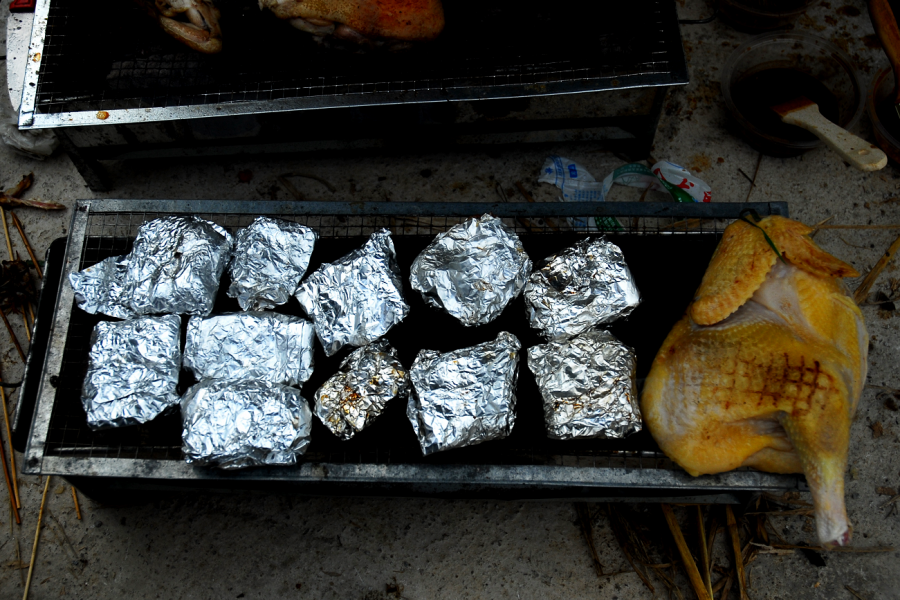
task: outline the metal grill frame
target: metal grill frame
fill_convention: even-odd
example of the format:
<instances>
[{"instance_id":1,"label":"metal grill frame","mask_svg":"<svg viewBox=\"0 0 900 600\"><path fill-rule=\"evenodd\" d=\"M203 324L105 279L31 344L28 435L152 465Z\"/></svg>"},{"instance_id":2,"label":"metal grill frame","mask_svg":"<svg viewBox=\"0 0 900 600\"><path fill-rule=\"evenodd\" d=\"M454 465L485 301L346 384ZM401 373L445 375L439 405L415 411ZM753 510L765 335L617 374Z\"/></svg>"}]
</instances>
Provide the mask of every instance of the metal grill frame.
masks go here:
<instances>
[{"instance_id":1,"label":"metal grill frame","mask_svg":"<svg viewBox=\"0 0 900 600\"><path fill-rule=\"evenodd\" d=\"M571 75L564 79L554 80L551 76L530 80L522 75L512 76L500 74L486 78L482 85L462 85L443 80L423 81L413 89L401 91L385 91L382 84L353 85L359 88L343 93L277 98L266 100L219 102L173 106L149 106L137 108L113 108L98 105L96 109L46 114L38 110L37 99L51 0L37 0L19 115L18 125L21 130L92 125L109 125L217 117L317 109L358 107L362 106L463 101L584 93L644 87L663 87L688 84L686 61L681 43L674 3L660 2L659 22L671 23L674 31L666 31L665 43L679 47L669 51L676 60L668 70L640 73L610 73L594 77ZM97 117L100 110L107 114L101 120Z\"/></svg>"},{"instance_id":2,"label":"metal grill frame","mask_svg":"<svg viewBox=\"0 0 900 600\"><path fill-rule=\"evenodd\" d=\"M174 459L101 458L89 456L55 456L45 452L56 392L54 377L61 372L74 297L67 274L80 269L91 217L129 218L126 226L135 230L143 220L142 213L195 214L211 217L238 216L242 220L261 215L312 218L341 215L362 220L392 217L404 224L424 217L457 220L488 212L505 219L519 230L529 229L537 219L591 216L638 217L651 226L629 229L628 233L687 235L722 231L726 220L737 218L742 210L752 209L762 216L776 214L787 216L787 203L736 203L686 204L664 203L494 203L313 203L260 201L84 200L75 205L43 368L36 374L41 378L22 471L27 474L58 475L87 484L101 479L126 487L177 484L198 489L206 487L291 486L315 493L338 486L355 493L387 487L395 494L401 488L420 494L439 495L439 490L488 493L490 497L573 497L647 499L665 498L703 502L736 502L738 498L753 492L806 489L802 476L770 474L749 470L692 478L657 452L619 452L609 456L562 456L556 465L518 465L334 463L305 461L293 468L255 469L226 474L213 468L198 468ZM687 220L672 226L671 219L700 219L701 228ZM25 387L34 385L32 373L28 372Z\"/></svg>"}]
</instances>

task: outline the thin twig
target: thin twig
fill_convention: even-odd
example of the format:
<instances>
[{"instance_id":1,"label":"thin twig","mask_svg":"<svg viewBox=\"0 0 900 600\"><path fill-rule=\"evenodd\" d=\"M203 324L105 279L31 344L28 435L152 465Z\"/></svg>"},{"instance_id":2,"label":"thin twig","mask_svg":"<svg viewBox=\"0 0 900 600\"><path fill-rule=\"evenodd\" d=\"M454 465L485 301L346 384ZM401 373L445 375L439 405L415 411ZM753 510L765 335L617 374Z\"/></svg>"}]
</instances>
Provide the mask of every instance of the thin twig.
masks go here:
<instances>
[{"instance_id":1,"label":"thin twig","mask_svg":"<svg viewBox=\"0 0 900 600\"><path fill-rule=\"evenodd\" d=\"M695 592L700 600L712 600L707 588L706 584L701 577L696 564L685 540L671 507L666 504L660 504L661 508L666 521L674 539L677 548L681 556L684 568L690 582Z\"/></svg>"},{"instance_id":2,"label":"thin twig","mask_svg":"<svg viewBox=\"0 0 900 600\"><path fill-rule=\"evenodd\" d=\"M860 553L886 553L895 551L895 547L891 546L882 546L860 547L848 546L828 548L828 549L818 546L797 545L789 544L772 544L771 547L777 549L803 549L812 550L820 552Z\"/></svg>"},{"instance_id":3,"label":"thin twig","mask_svg":"<svg viewBox=\"0 0 900 600\"><path fill-rule=\"evenodd\" d=\"M866 600L865 598L848 585L844 585L845 589L850 592L853 596L860 600Z\"/></svg>"},{"instance_id":4,"label":"thin twig","mask_svg":"<svg viewBox=\"0 0 900 600\"><path fill-rule=\"evenodd\" d=\"M757 162L754 174L751 180L751 186L745 199L745 202L748 202L751 194L756 187L755 183L760 169L762 157L762 153L759 153Z\"/></svg>"},{"instance_id":5,"label":"thin twig","mask_svg":"<svg viewBox=\"0 0 900 600\"><path fill-rule=\"evenodd\" d=\"M750 183L752 187L755 187L755 183L753 179L748 175L740 168L738 168L738 172L746 178Z\"/></svg>"},{"instance_id":6,"label":"thin twig","mask_svg":"<svg viewBox=\"0 0 900 600\"><path fill-rule=\"evenodd\" d=\"M311 179L316 181L324 185L330 192L335 193L337 190L333 185L323 178L312 174L304 173L295 173L286 173L278 176L279 182L281 179L285 179L289 177L297 177Z\"/></svg>"},{"instance_id":7,"label":"thin twig","mask_svg":"<svg viewBox=\"0 0 900 600\"><path fill-rule=\"evenodd\" d=\"M46 499L47 493L52 476L47 475L45 486L43 491L39 514L30 562L29 570L27 575L26 584L23 596L23 600L27 600L29 592L38 545L41 529L41 525Z\"/></svg>"},{"instance_id":8,"label":"thin twig","mask_svg":"<svg viewBox=\"0 0 900 600\"><path fill-rule=\"evenodd\" d=\"M712 599L712 591L710 571L710 559L707 544L707 538L704 526L702 511L700 506L696 504L696 519L699 548L700 546L699 567L700 575L706 587L710 599Z\"/></svg>"},{"instance_id":9,"label":"thin twig","mask_svg":"<svg viewBox=\"0 0 900 600\"><path fill-rule=\"evenodd\" d=\"M8 491L11 508L17 524L21 524L21 518L19 514L13 489L6 461L5 451L3 447L2 440L0 440L0 462L2 462L3 469Z\"/></svg>"},{"instance_id":10,"label":"thin twig","mask_svg":"<svg viewBox=\"0 0 900 600\"><path fill-rule=\"evenodd\" d=\"M798 509L793 509L781 511L750 512L744 514L749 515L767 515L778 516L801 515L809 515L813 513L813 508L800 508Z\"/></svg>"},{"instance_id":11,"label":"thin twig","mask_svg":"<svg viewBox=\"0 0 900 600\"><path fill-rule=\"evenodd\" d=\"M12 437L5 389L0 386L0 399L3 405L3 412L8 439L10 444L10 463L12 474L12 481L16 507L20 509L21 507L17 482L17 470L15 462L15 451L12 447ZM0 378L0 383L2 383L2 378Z\"/></svg>"},{"instance_id":12,"label":"thin twig","mask_svg":"<svg viewBox=\"0 0 900 600\"><path fill-rule=\"evenodd\" d=\"M21 237L27 252L31 259L39 279L42 279L43 273L32 248L22 226L20 221L14 212L11 211L11 218Z\"/></svg>"},{"instance_id":13,"label":"thin twig","mask_svg":"<svg viewBox=\"0 0 900 600\"><path fill-rule=\"evenodd\" d=\"M16 545L16 552L17 560L21 563L21 554L19 541L17 536L14 538ZM21 581L24 588L25 585L25 575L23 571L19 570Z\"/></svg>"},{"instance_id":14,"label":"thin twig","mask_svg":"<svg viewBox=\"0 0 900 600\"><path fill-rule=\"evenodd\" d=\"M900 249L900 236L898 236L883 255L865 277L854 293L854 300L859 303L866 299L871 288L885 267L889 264L897 250Z\"/></svg>"},{"instance_id":15,"label":"thin twig","mask_svg":"<svg viewBox=\"0 0 900 600\"><path fill-rule=\"evenodd\" d=\"M726 522L731 538L735 564L736 576L741 600L746 600L747 598L743 556L740 545L740 535L731 505L726 505Z\"/></svg>"},{"instance_id":16,"label":"thin twig","mask_svg":"<svg viewBox=\"0 0 900 600\"><path fill-rule=\"evenodd\" d=\"M813 231L809 235L812 239L826 223L834 218L834 214L817 223L813 228Z\"/></svg>"},{"instance_id":17,"label":"thin twig","mask_svg":"<svg viewBox=\"0 0 900 600\"><path fill-rule=\"evenodd\" d=\"M10 324L3 308L0 305L0 317L3 321L9 333L11 339L21 358L23 363L27 362L26 361L26 356Z\"/></svg>"},{"instance_id":18,"label":"thin twig","mask_svg":"<svg viewBox=\"0 0 900 600\"><path fill-rule=\"evenodd\" d=\"M23 321L25 329L26 337L29 343L32 338L31 329L28 319L26 309L23 308L21 314Z\"/></svg>"},{"instance_id":19,"label":"thin twig","mask_svg":"<svg viewBox=\"0 0 900 600\"><path fill-rule=\"evenodd\" d=\"M288 180L283 176L278 176L276 179L286 188L289 193L294 196L296 200L302 202L307 200L305 196Z\"/></svg>"},{"instance_id":20,"label":"thin twig","mask_svg":"<svg viewBox=\"0 0 900 600\"><path fill-rule=\"evenodd\" d=\"M892 497L888 500L883 503L879 508L882 508L886 506L890 505L894 503L899 499L900 499L900 494L899 494Z\"/></svg>"},{"instance_id":21,"label":"thin twig","mask_svg":"<svg viewBox=\"0 0 900 600\"><path fill-rule=\"evenodd\" d=\"M593 567L598 577L604 577L603 568L596 549L593 538L593 529L588 508L585 502L575 502L574 506L578 519L581 532L587 544L592 560Z\"/></svg>"},{"instance_id":22,"label":"thin twig","mask_svg":"<svg viewBox=\"0 0 900 600\"><path fill-rule=\"evenodd\" d=\"M2 218L3 224L3 228L10 261L14 261L15 257L12 249L5 209L0 205L0 218Z\"/></svg>"},{"instance_id":23,"label":"thin twig","mask_svg":"<svg viewBox=\"0 0 900 600\"><path fill-rule=\"evenodd\" d=\"M77 518L78 520L82 520L82 517L78 500L77 493L74 486L70 486Z\"/></svg>"}]
</instances>

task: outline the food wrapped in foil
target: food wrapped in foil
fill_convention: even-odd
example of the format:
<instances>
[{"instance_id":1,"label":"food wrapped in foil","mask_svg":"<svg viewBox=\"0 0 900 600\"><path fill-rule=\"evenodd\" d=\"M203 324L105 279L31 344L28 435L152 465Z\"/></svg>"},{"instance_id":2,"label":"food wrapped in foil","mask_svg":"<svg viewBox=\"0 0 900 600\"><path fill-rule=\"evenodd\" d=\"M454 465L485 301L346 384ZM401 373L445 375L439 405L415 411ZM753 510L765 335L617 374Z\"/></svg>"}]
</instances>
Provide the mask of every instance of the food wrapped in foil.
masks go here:
<instances>
[{"instance_id":1,"label":"food wrapped in foil","mask_svg":"<svg viewBox=\"0 0 900 600\"><path fill-rule=\"evenodd\" d=\"M78 306L89 313L99 312L118 318L127 318L134 315L161 314L191 314L208 315L212 310L222 273L231 255L232 237L217 224L193 216L185 217L166 217L147 222L141 226L131 251L128 255L109 258L78 273L70 274L70 282L75 290Z\"/></svg>"},{"instance_id":2,"label":"food wrapped in foil","mask_svg":"<svg viewBox=\"0 0 900 600\"><path fill-rule=\"evenodd\" d=\"M87 414L88 424L93 430L148 422L169 408L178 404L179 397L176 391L181 363L180 337L181 317L173 315L158 317L143 317L121 322L99 322L92 332L88 369L82 389L82 403Z\"/></svg>"},{"instance_id":3,"label":"food wrapped in foil","mask_svg":"<svg viewBox=\"0 0 900 600\"><path fill-rule=\"evenodd\" d=\"M75 295L75 300L78 307L91 314L99 313L118 318L125 319L135 316L125 291L125 275L127 267L127 256L113 256L79 272L69 273L69 279Z\"/></svg>"},{"instance_id":4,"label":"food wrapped in foil","mask_svg":"<svg viewBox=\"0 0 900 600\"><path fill-rule=\"evenodd\" d=\"M559 339L576 335L600 324L607 323L628 315L640 302L640 295L620 248L603 238L584 239L571 247L546 259L543 266L533 273L526 284L524 293L531 327L541 330L546 339Z\"/></svg>"},{"instance_id":5,"label":"food wrapped in foil","mask_svg":"<svg viewBox=\"0 0 900 600\"><path fill-rule=\"evenodd\" d=\"M183 217L165 217L145 223L141 226L128 259L125 284L130 296L131 308L138 314L187 314L208 315L212 310L222 273L230 258L232 249L232 236L217 224L193 216Z\"/></svg>"},{"instance_id":6,"label":"food wrapped in foil","mask_svg":"<svg viewBox=\"0 0 900 600\"><path fill-rule=\"evenodd\" d=\"M302 307L313 322L319 339L327 356L335 355L344 345L363 346L377 339L406 317L409 308L403 297L401 280L394 247L388 229L382 229L372 234L367 243L333 263L324 264L305 280L295 294Z\"/></svg>"},{"instance_id":7,"label":"food wrapped in foil","mask_svg":"<svg viewBox=\"0 0 900 600\"><path fill-rule=\"evenodd\" d=\"M413 387L407 406L407 415L417 436L424 455L507 437L512 430L515 419L517 369L521 344L515 336L502 331L494 341L446 353L429 350L420 351L410 371Z\"/></svg>"},{"instance_id":8,"label":"food wrapped in foil","mask_svg":"<svg viewBox=\"0 0 900 600\"><path fill-rule=\"evenodd\" d=\"M410 278L411 287L420 292L426 303L437 308L443 308L466 326L486 324L498 317L507 304L521 292L532 269L532 263L516 234L508 229L499 219L486 214L479 218L472 218L437 236L412 264Z\"/></svg>"},{"instance_id":9,"label":"food wrapped in foil","mask_svg":"<svg viewBox=\"0 0 900 600\"><path fill-rule=\"evenodd\" d=\"M594 330L570 339L531 347L528 351L528 365L535 377L543 399L545 422L548 436L553 439L592 438L621 438L642 429L642 422L635 385L636 358L633 350L604 330Z\"/></svg>"},{"instance_id":10,"label":"food wrapped in foil","mask_svg":"<svg viewBox=\"0 0 900 600\"><path fill-rule=\"evenodd\" d=\"M228 296L237 299L242 310L266 310L286 303L298 286L307 269L318 234L313 230L297 223L259 216L251 225L237 232L233 257L229 269L232 282L228 290Z\"/></svg>"},{"instance_id":11,"label":"food wrapped in foil","mask_svg":"<svg viewBox=\"0 0 900 600\"><path fill-rule=\"evenodd\" d=\"M347 441L367 426L382 413L387 402L396 397L406 397L409 389L409 375L397 358L395 350L384 340L378 340L368 345L357 349L344 360L337 374L332 377L315 393L315 412L324 425L334 434Z\"/></svg>"},{"instance_id":12,"label":"food wrapped in foil","mask_svg":"<svg viewBox=\"0 0 900 600\"><path fill-rule=\"evenodd\" d=\"M234 469L264 465L293 465L309 446L312 420L312 415L307 402L297 389L265 380L206 380L191 387L181 401L183 450L187 462L200 466L215 466L225 469Z\"/></svg>"},{"instance_id":13,"label":"food wrapped in foil","mask_svg":"<svg viewBox=\"0 0 900 600\"><path fill-rule=\"evenodd\" d=\"M184 357L184 366L192 372L197 379L260 379L288 385L300 385L309 379L313 370L314 342L314 329L311 323L299 317L269 312L247 312L206 317L192 316L188 324Z\"/></svg>"}]
</instances>

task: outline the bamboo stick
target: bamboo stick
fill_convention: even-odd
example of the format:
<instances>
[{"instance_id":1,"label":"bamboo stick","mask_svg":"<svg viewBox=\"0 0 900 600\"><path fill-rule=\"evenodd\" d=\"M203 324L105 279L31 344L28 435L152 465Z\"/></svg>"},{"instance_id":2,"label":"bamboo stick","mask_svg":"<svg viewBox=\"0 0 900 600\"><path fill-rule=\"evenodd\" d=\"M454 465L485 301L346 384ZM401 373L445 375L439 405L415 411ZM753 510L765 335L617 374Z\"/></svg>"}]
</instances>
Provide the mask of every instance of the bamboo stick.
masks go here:
<instances>
[{"instance_id":1,"label":"bamboo stick","mask_svg":"<svg viewBox=\"0 0 900 600\"><path fill-rule=\"evenodd\" d=\"M726 517L727 525L731 538L734 556L736 576L741 600L749 600L746 590L746 582L744 569L743 554L740 545L740 535L731 505L726 505Z\"/></svg>"},{"instance_id":2,"label":"bamboo stick","mask_svg":"<svg viewBox=\"0 0 900 600\"><path fill-rule=\"evenodd\" d=\"M3 308L0 305L0 317L3 321L10 335L11 339L21 358L23 363L27 362L26 361L26 356L10 324Z\"/></svg>"},{"instance_id":3,"label":"bamboo stick","mask_svg":"<svg viewBox=\"0 0 900 600\"><path fill-rule=\"evenodd\" d=\"M43 275L42 270L37 260L33 250L25 234L20 221L14 212L11 211L11 217L21 237L26 250L32 261L35 269L39 278L42 279Z\"/></svg>"},{"instance_id":4,"label":"bamboo stick","mask_svg":"<svg viewBox=\"0 0 900 600\"><path fill-rule=\"evenodd\" d=\"M705 584L700 575L693 557L687 545L683 535L672 510L670 506L666 504L660 504L661 508L682 559L683 565L689 580L699 600L712 600L708 592Z\"/></svg>"},{"instance_id":5,"label":"bamboo stick","mask_svg":"<svg viewBox=\"0 0 900 600\"><path fill-rule=\"evenodd\" d=\"M82 520L82 517L78 500L77 494L74 486L70 486L77 518L78 520Z\"/></svg>"},{"instance_id":6,"label":"bamboo stick","mask_svg":"<svg viewBox=\"0 0 900 600\"><path fill-rule=\"evenodd\" d=\"M698 539L700 550L698 559L700 575L705 585L710 598L713 597L710 572L710 560L707 545L707 540L701 507L697 504L695 507Z\"/></svg>"},{"instance_id":7,"label":"bamboo stick","mask_svg":"<svg viewBox=\"0 0 900 600\"><path fill-rule=\"evenodd\" d=\"M9 260L11 261L16 260L12 249L5 209L0 205L0 217L3 221L3 226L5 237L7 247L9 255Z\"/></svg>"},{"instance_id":8,"label":"bamboo stick","mask_svg":"<svg viewBox=\"0 0 900 600\"><path fill-rule=\"evenodd\" d=\"M9 473L6 462L5 451L3 447L2 440L0 440L0 462L2 462L5 478L8 490L11 508L17 524L21 524L21 518L19 514L14 495L12 485L10 481Z\"/></svg>"},{"instance_id":9,"label":"bamboo stick","mask_svg":"<svg viewBox=\"0 0 900 600\"><path fill-rule=\"evenodd\" d=\"M12 481L15 499L16 508L20 509L21 507L17 482L17 470L15 462L15 451L12 447L12 437L5 389L0 386L0 398L3 404L3 412L7 434L7 438L10 444L10 463L12 474ZM0 378L0 383L2 383L2 378Z\"/></svg>"},{"instance_id":10,"label":"bamboo stick","mask_svg":"<svg viewBox=\"0 0 900 600\"><path fill-rule=\"evenodd\" d=\"M869 291L881 273L891 260L900 247L900 237L898 237L891 245L865 277L854 293L854 299L858 304L864 301L868 295Z\"/></svg>"},{"instance_id":11,"label":"bamboo stick","mask_svg":"<svg viewBox=\"0 0 900 600\"><path fill-rule=\"evenodd\" d=\"M31 583L38 545L41 528L41 524L48 490L52 476L48 475L45 482L36 530L27 578L23 596L23 600L27 600Z\"/></svg>"}]
</instances>

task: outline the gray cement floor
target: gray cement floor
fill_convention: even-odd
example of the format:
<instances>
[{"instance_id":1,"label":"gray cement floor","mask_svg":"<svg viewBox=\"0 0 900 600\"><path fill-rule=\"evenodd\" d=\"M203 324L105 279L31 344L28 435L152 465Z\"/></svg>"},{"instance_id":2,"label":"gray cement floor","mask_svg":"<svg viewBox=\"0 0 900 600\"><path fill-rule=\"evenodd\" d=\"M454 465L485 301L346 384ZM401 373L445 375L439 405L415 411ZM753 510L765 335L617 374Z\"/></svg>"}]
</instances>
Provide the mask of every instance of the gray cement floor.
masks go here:
<instances>
[{"instance_id":1,"label":"gray cement floor","mask_svg":"<svg viewBox=\"0 0 900 600\"><path fill-rule=\"evenodd\" d=\"M219 495L179 498L127 507L103 506L82 498L83 520L76 520L69 491L57 477L51 483L30 598L452 598L647 598L651 596L632 572L597 579L572 504L392 499L317 499L272 495ZM750 36L719 23L682 27L692 83L670 93L652 155L684 164L711 184L716 201L789 201L792 216L811 225L831 216L833 224L900 224L900 168L893 164L872 175L853 170L824 148L792 159L762 158L754 190L738 169L753 175L759 154L729 132L728 116L718 88L721 68L731 51ZM139 198L291 198L275 179L286 170L317 173L338 188L334 193L310 181L300 183L310 200L494 200L494 181L526 183L540 202L554 200L554 190L535 181L545 156L553 152L579 161L601 178L622 161L593 144L559 145L502 152L322 160L311 158L244 158L185 163L160 161L109 165L116 188L104 197ZM866 388L853 429L846 497L857 546L900 546L900 515L884 503L900 484L900 412L874 388ZM828 554L826 567L815 567L802 555L760 555L750 570L751 597L793 600L851 598L848 585L868 600L896 598L900 580L900 551L875 554ZM796 27L833 40L852 56L866 85L887 60L875 43L863 0L816 3ZM25 572L16 562L30 557L42 486L36 477L20 476L23 524L18 527L0 510L0 598L20 598ZM75 199L93 196L63 152L38 163L0 147L0 185L8 187L32 169L37 177L32 196L71 204ZM872 341L868 383L900 389L900 315L867 305L863 308ZM896 230L822 230L816 241L865 273L900 232ZM54 238L65 235L71 214L18 210L32 241L40 254ZM595 543L607 573L628 569L604 516L594 516ZM809 517L791 516L772 520L780 534L792 542L814 542ZM3 343L0 355L5 380L18 380L22 371L14 351ZM710 11L705 0L679 0L682 18L696 18ZM900 264L891 264L872 289L891 295ZM855 132L871 139L870 124L864 115ZM610 200L632 199L631 190L616 189ZM250 183L239 183L238 172L249 168L254 174ZM729 564L724 546L718 548L717 564Z\"/></svg>"}]
</instances>

